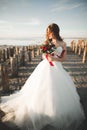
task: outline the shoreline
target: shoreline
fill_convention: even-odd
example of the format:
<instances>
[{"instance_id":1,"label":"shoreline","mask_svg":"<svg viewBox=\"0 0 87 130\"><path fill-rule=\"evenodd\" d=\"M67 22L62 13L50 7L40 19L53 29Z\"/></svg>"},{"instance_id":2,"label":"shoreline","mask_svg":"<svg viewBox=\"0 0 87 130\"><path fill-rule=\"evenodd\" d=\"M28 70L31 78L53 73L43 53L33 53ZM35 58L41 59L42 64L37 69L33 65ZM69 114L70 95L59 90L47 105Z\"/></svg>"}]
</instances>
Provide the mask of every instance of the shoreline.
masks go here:
<instances>
[{"instance_id":1,"label":"shoreline","mask_svg":"<svg viewBox=\"0 0 87 130\"><path fill-rule=\"evenodd\" d=\"M41 45L44 41L45 40L44 37L40 37L32 38L32 37L28 39L20 39L22 38L18 39L11 39L13 38L9 39L0 39L0 48L3 48L1 47L5 48L13 46L23 46L36 45ZM87 38L85 37L64 37L63 40L65 41L67 46L70 46L71 41L75 40L77 42L79 40L83 40L81 39L86 40L87 40Z\"/></svg>"}]
</instances>

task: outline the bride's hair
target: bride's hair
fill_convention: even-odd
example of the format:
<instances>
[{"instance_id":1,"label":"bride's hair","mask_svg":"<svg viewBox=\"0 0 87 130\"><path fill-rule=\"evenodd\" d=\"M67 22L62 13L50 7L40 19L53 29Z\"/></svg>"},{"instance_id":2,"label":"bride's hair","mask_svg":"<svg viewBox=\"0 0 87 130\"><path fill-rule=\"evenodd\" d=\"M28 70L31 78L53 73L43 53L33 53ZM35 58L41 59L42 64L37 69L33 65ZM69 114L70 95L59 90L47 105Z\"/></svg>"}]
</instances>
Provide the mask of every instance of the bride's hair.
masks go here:
<instances>
[{"instance_id":1,"label":"bride's hair","mask_svg":"<svg viewBox=\"0 0 87 130\"><path fill-rule=\"evenodd\" d=\"M48 29L51 33L52 31L54 35L59 41L63 41L63 40L60 35L59 32L60 34L60 29L58 25L54 23L53 23L49 25L46 30L46 39L48 40L49 39L48 36Z\"/></svg>"}]
</instances>

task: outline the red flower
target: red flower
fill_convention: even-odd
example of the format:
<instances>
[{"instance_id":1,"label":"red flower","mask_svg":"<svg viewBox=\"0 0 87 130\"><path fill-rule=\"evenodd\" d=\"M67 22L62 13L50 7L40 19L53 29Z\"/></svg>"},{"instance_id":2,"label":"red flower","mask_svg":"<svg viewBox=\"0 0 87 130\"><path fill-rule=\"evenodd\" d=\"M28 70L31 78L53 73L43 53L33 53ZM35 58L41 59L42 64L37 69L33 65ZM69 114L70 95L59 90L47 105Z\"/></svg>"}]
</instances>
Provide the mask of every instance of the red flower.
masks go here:
<instances>
[{"instance_id":1,"label":"red flower","mask_svg":"<svg viewBox=\"0 0 87 130\"><path fill-rule=\"evenodd\" d=\"M47 47L44 47L43 50L46 51L47 49Z\"/></svg>"},{"instance_id":2,"label":"red flower","mask_svg":"<svg viewBox=\"0 0 87 130\"><path fill-rule=\"evenodd\" d=\"M55 45L48 41L45 41L45 44L42 44L40 47L40 48L42 51L42 53L46 53L49 54L47 53L51 54L55 49Z\"/></svg>"}]
</instances>

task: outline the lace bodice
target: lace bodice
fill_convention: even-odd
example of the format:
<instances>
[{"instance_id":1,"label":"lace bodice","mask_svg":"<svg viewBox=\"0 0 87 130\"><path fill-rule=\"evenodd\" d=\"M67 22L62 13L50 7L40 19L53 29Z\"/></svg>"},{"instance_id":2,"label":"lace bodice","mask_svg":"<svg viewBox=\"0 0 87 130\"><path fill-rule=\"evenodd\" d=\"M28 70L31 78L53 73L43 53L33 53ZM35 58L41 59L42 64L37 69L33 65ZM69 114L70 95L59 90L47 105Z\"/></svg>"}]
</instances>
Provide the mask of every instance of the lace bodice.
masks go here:
<instances>
[{"instance_id":1,"label":"lace bodice","mask_svg":"<svg viewBox=\"0 0 87 130\"><path fill-rule=\"evenodd\" d=\"M57 47L55 51L54 51L52 55L56 57L60 57L60 59L63 55L65 51L66 50L62 50L64 49L60 46L58 47Z\"/></svg>"},{"instance_id":2,"label":"lace bodice","mask_svg":"<svg viewBox=\"0 0 87 130\"><path fill-rule=\"evenodd\" d=\"M56 48L55 53L56 54L59 56L60 56L63 50L64 49L60 46Z\"/></svg>"}]
</instances>

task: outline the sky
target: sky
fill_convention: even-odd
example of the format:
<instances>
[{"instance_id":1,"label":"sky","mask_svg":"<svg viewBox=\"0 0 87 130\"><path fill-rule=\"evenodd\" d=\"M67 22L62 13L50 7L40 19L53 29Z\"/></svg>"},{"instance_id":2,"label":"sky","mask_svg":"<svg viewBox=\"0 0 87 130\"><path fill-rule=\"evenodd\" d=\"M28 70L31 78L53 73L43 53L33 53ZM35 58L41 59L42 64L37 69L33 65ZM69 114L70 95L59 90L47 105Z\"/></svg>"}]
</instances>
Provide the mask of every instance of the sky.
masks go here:
<instances>
[{"instance_id":1,"label":"sky","mask_svg":"<svg viewBox=\"0 0 87 130\"><path fill-rule=\"evenodd\" d=\"M40 36L44 36L45 34L46 29L49 24L54 23L58 24L60 28L60 35L62 35L62 37L87 37L87 0L0 0L0 38L26 38L34 36L35 37Z\"/></svg>"}]
</instances>

